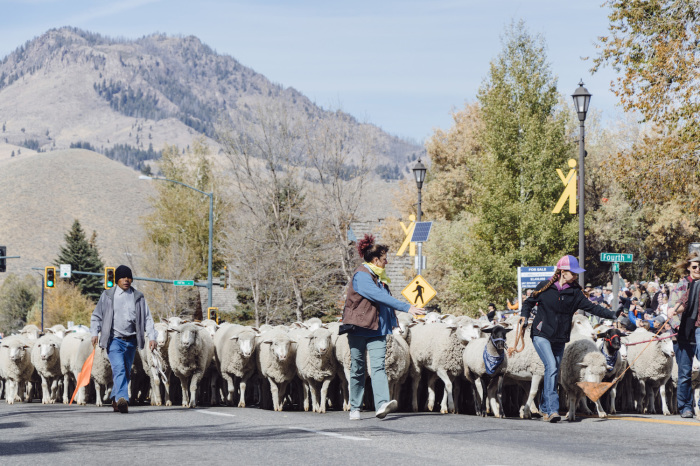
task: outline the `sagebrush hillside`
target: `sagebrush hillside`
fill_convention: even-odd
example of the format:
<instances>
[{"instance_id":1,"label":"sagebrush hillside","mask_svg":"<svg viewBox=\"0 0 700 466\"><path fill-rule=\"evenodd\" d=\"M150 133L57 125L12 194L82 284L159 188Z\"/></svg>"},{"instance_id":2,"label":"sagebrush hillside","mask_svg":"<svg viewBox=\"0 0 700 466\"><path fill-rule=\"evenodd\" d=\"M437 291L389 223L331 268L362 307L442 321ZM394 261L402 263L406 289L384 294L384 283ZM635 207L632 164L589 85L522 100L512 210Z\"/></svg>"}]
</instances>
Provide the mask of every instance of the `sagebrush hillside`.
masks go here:
<instances>
[{"instance_id":1,"label":"sagebrush hillside","mask_svg":"<svg viewBox=\"0 0 700 466\"><path fill-rule=\"evenodd\" d=\"M234 124L238 121L256 122L254 108L273 102L287 105L298 114L315 119L332 119L338 115L318 106L293 88L272 83L264 76L242 65L232 57L218 54L195 37L174 37L156 34L136 40L118 40L73 28L53 29L18 48L0 62L0 144L0 159L9 157L19 147L41 151L81 147L95 150L136 168L143 168L144 161L155 158L166 143L187 148L196 137L206 136L209 147L218 148L215 140L217 124ZM388 178L403 177L407 171L407 164L424 153L422 148L387 134L376 127L355 121L356 127L370 130L376 142L378 171Z\"/></svg>"}]
</instances>

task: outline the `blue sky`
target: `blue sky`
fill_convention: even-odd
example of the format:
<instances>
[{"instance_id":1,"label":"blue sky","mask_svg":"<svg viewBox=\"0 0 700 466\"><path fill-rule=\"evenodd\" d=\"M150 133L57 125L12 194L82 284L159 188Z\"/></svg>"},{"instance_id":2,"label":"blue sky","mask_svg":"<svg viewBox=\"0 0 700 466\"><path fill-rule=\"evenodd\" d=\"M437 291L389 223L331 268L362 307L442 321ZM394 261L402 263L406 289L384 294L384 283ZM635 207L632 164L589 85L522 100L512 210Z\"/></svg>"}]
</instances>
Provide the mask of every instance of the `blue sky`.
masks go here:
<instances>
[{"instance_id":1,"label":"blue sky","mask_svg":"<svg viewBox=\"0 0 700 466\"><path fill-rule=\"evenodd\" d=\"M601 112L604 121L615 119L621 112L608 84L616 76L608 69L590 76L591 61L582 61L580 57L595 56L595 38L606 33L608 12L599 0L570 1L560 0L401 1L387 0L340 2L317 1L131 0L116 1L96 0L0 0L0 57L4 57L18 46L54 27L71 26L114 37L136 38L156 32L197 37L220 53L228 54L275 82L295 88L325 108L340 108L393 134L421 141L433 134L435 128L448 128L451 124L450 111L474 100L480 84L487 75L489 64L501 50L500 36L511 21L523 19L531 33L541 34L546 40L552 72L558 77L560 92L571 95L582 77L592 96L591 108Z\"/></svg>"}]
</instances>

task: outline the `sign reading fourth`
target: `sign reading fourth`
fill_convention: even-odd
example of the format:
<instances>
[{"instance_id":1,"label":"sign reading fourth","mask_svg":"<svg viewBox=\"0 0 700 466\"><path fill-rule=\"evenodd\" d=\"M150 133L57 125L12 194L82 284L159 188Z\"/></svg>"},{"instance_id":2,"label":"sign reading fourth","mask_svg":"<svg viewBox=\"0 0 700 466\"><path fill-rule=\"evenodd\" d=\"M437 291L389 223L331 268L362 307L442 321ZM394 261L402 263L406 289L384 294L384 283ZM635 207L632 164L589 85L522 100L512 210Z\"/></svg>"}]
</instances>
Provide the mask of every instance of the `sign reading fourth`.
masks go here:
<instances>
[{"instance_id":1,"label":"sign reading fourth","mask_svg":"<svg viewBox=\"0 0 700 466\"><path fill-rule=\"evenodd\" d=\"M172 282L174 286L194 286L194 281L192 280L176 280Z\"/></svg>"},{"instance_id":2,"label":"sign reading fourth","mask_svg":"<svg viewBox=\"0 0 700 466\"><path fill-rule=\"evenodd\" d=\"M633 254L611 253L601 253L600 258L600 262L612 262L629 263L633 262Z\"/></svg>"}]
</instances>

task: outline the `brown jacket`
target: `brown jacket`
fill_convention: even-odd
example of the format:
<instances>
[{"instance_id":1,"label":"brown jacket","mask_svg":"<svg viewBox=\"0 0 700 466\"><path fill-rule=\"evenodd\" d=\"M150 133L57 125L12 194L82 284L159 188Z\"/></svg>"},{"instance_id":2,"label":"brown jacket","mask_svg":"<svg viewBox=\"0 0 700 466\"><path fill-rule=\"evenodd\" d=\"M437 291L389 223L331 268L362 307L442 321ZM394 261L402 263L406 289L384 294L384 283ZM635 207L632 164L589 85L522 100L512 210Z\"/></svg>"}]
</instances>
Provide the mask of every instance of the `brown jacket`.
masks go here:
<instances>
[{"instance_id":1,"label":"brown jacket","mask_svg":"<svg viewBox=\"0 0 700 466\"><path fill-rule=\"evenodd\" d=\"M379 306L362 296L353 289L352 278L348 286L347 296L343 312L342 320L344 324L349 324L373 330L379 329ZM360 265L353 271L353 278L356 273L369 273L376 285L378 278L363 265Z\"/></svg>"}]
</instances>

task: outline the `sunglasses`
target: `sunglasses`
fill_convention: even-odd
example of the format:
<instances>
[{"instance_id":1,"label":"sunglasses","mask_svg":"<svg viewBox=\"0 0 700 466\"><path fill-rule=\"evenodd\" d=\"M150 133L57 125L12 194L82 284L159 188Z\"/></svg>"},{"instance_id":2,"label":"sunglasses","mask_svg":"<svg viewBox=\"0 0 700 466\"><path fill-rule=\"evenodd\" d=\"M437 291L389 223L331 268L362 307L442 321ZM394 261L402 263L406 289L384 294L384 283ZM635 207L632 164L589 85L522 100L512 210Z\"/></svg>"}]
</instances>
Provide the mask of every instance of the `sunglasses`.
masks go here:
<instances>
[{"instance_id":1,"label":"sunglasses","mask_svg":"<svg viewBox=\"0 0 700 466\"><path fill-rule=\"evenodd\" d=\"M696 270L700 268L700 265L696 264L695 265L691 265L690 268L692 270Z\"/></svg>"}]
</instances>

